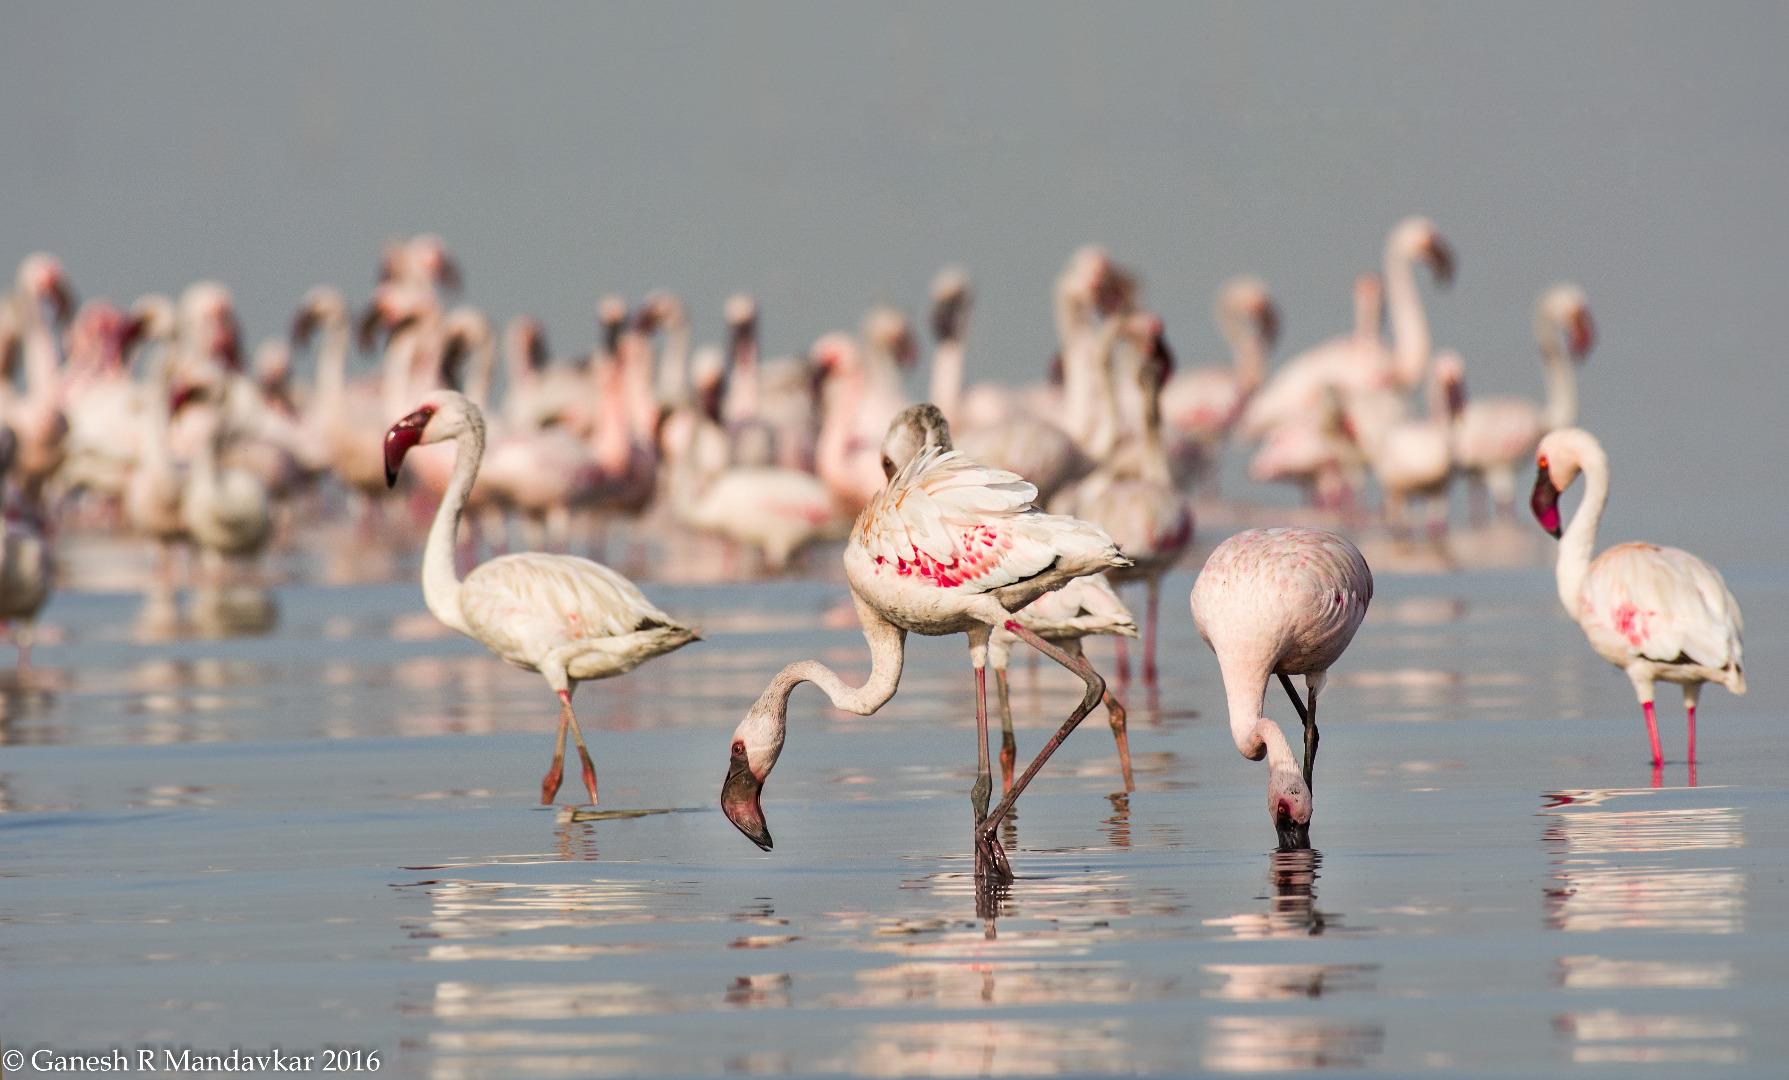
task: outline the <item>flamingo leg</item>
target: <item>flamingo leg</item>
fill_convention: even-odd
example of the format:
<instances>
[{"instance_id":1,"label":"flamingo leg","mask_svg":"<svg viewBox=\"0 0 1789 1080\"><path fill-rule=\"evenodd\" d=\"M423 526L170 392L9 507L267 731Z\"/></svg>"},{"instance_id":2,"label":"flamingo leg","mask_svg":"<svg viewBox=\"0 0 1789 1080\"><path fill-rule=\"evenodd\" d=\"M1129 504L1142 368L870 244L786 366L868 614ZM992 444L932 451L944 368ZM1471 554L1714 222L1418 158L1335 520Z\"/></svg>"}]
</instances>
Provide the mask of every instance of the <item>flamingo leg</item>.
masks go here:
<instances>
[{"instance_id":1,"label":"flamingo leg","mask_svg":"<svg viewBox=\"0 0 1789 1080\"><path fill-rule=\"evenodd\" d=\"M1284 673L1275 673L1288 696L1304 727L1305 739L1305 749L1303 767L1303 775L1307 788L1312 788L1314 762L1319 741L1319 735L1316 723L1316 688L1311 686L1307 676L1308 704L1300 699L1288 675Z\"/></svg>"},{"instance_id":2,"label":"flamingo leg","mask_svg":"<svg viewBox=\"0 0 1789 1080\"><path fill-rule=\"evenodd\" d=\"M587 749L578 721L572 708L570 690L559 692L563 704L564 716L569 722L571 733L581 760L582 776L592 805L598 804L596 775L592 759ZM563 752L563 734L561 734L560 757Z\"/></svg>"},{"instance_id":3,"label":"flamingo leg","mask_svg":"<svg viewBox=\"0 0 1789 1080\"><path fill-rule=\"evenodd\" d=\"M1125 793L1135 791L1130 753L1128 744L1127 721L1127 712L1124 706L1108 689L1102 692L1102 700L1108 712L1108 717L1118 752Z\"/></svg>"},{"instance_id":4,"label":"flamingo leg","mask_svg":"<svg viewBox=\"0 0 1789 1080\"><path fill-rule=\"evenodd\" d=\"M1011 791L1016 760L1016 743L1013 726L1008 675L1005 667L996 667L995 672L997 695L1001 714L1002 738L1000 761L1002 772L1002 792Z\"/></svg>"},{"instance_id":5,"label":"flamingo leg","mask_svg":"<svg viewBox=\"0 0 1789 1080\"><path fill-rule=\"evenodd\" d=\"M1154 685L1157 680L1156 654L1161 585L1160 578L1151 576L1146 583L1146 619L1143 646L1142 679L1147 684Z\"/></svg>"},{"instance_id":6,"label":"flamingo leg","mask_svg":"<svg viewBox=\"0 0 1789 1080\"><path fill-rule=\"evenodd\" d=\"M569 694L561 690L560 694L562 703L556 739L556 747L550 767L542 780L541 799L542 805L551 805L562 783L565 744L571 712Z\"/></svg>"},{"instance_id":7,"label":"flamingo leg","mask_svg":"<svg viewBox=\"0 0 1789 1080\"><path fill-rule=\"evenodd\" d=\"M985 819L991 791L991 772L988 745L987 716L985 690L985 665L978 664L974 667L976 702L978 769L977 777L971 791L972 806L977 824Z\"/></svg>"},{"instance_id":8,"label":"flamingo leg","mask_svg":"<svg viewBox=\"0 0 1789 1080\"><path fill-rule=\"evenodd\" d=\"M1083 698L1020 776L1004 798L980 824L977 845L978 877L982 871L1001 880L1012 880L1011 870L997 836L998 827L1029 783L1060 745L1103 698L1105 687L1104 681L1083 658L1078 658L1052 644L1014 620L1008 620L1004 626L1007 630L1081 678L1085 687Z\"/></svg>"},{"instance_id":9,"label":"flamingo leg","mask_svg":"<svg viewBox=\"0 0 1789 1080\"><path fill-rule=\"evenodd\" d=\"M1699 700L1700 684L1686 683L1683 688L1684 701L1686 712L1687 740L1687 756L1690 768L1694 770L1696 759L1696 712Z\"/></svg>"},{"instance_id":10,"label":"flamingo leg","mask_svg":"<svg viewBox=\"0 0 1789 1080\"><path fill-rule=\"evenodd\" d=\"M1655 767L1662 766L1663 760L1661 744L1658 732L1653 701L1649 700L1643 702L1643 710L1649 737L1653 763Z\"/></svg>"}]
</instances>

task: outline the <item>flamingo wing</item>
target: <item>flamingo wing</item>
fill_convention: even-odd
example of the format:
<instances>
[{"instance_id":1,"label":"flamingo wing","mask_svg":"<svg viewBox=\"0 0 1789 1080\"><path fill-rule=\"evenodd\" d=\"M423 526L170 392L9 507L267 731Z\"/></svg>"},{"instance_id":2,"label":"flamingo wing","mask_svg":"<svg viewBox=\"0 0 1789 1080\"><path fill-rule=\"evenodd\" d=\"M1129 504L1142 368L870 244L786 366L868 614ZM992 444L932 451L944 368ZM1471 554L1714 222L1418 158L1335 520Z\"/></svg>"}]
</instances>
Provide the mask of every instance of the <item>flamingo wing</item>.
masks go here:
<instances>
[{"instance_id":1,"label":"flamingo wing","mask_svg":"<svg viewBox=\"0 0 1789 1080\"><path fill-rule=\"evenodd\" d=\"M1718 571L1695 556L1681 549L1629 542L1611 548L1596 559L1582 594L1595 616L1627 641L1638 655L1665 664L1688 662L1717 669L1740 665L1743 625L1739 607Z\"/></svg>"}]
</instances>

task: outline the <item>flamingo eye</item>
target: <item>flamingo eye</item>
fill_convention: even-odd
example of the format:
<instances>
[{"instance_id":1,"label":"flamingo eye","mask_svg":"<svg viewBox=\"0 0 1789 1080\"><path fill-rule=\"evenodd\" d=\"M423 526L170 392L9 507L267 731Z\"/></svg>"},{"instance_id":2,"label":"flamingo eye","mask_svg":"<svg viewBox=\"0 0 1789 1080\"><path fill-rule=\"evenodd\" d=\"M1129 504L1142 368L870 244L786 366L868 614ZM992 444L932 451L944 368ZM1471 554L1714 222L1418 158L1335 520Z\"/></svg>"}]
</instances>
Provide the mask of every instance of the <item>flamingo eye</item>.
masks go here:
<instances>
[{"instance_id":1,"label":"flamingo eye","mask_svg":"<svg viewBox=\"0 0 1789 1080\"><path fill-rule=\"evenodd\" d=\"M1542 455L1537 458L1537 466L1541 469L1548 469L1548 458L1544 455Z\"/></svg>"},{"instance_id":2,"label":"flamingo eye","mask_svg":"<svg viewBox=\"0 0 1789 1080\"><path fill-rule=\"evenodd\" d=\"M740 756L745 754L745 745L742 739L735 739L732 744L731 749L731 754L735 756Z\"/></svg>"}]
</instances>

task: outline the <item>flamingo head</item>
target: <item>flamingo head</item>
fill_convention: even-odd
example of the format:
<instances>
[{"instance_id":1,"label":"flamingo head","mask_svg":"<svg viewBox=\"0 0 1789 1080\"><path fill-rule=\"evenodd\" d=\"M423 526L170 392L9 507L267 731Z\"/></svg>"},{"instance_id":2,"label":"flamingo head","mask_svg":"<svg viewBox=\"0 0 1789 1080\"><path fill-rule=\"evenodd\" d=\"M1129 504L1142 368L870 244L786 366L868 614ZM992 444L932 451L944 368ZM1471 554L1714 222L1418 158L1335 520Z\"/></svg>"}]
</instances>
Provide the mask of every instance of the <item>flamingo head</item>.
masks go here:
<instances>
[{"instance_id":1,"label":"flamingo head","mask_svg":"<svg viewBox=\"0 0 1789 1080\"><path fill-rule=\"evenodd\" d=\"M967 272L960 267L948 266L941 270L932 282L930 320L933 337L941 342L961 340L972 299Z\"/></svg>"},{"instance_id":2,"label":"flamingo head","mask_svg":"<svg viewBox=\"0 0 1789 1080\"><path fill-rule=\"evenodd\" d=\"M597 306L597 318L604 351L612 355L618 351L620 334L627 320L628 312L626 301L618 295L608 294L599 299Z\"/></svg>"},{"instance_id":3,"label":"flamingo head","mask_svg":"<svg viewBox=\"0 0 1789 1080\"><path fill-rule=\"evenodd\" d=\"M1566 428L1552 432L1542 439L1536 450L1537 475L1531 497L1531 510L1542 528L1557 539L1562 534L1559 498L1577 478L1585 458L1602 454L1601 448L1588 433L1576 428Z\"/></svg>"},{"instance_id":4,"label":"flamingo head","mask_svg":"<svg viewBox=\"0 0 1789 1080\"><path fill-rule=\"evenodd\" d=\"M772 850L773 843L760 802L762 787L780 755L785 727L779 711L787 706L787 690L778 693L779 679L754 705L736 729L730 747L728 770L722 787L721 802L724 813L739 831L763 850Z\"/></svg>"},{"instance_id":5,"label":"flamingo head","mask_svg":"<svg viewBox=\"0 0 1789 1080\"><path fill-rule=\"evenodd\" d=\"M59 326L67 323L74 311L75 297L60 260L49 254L39 252L27 256L20 264L17 275L17 283L20 289L41 304L48 304L53 313L55 324Z\"/></svg>"},{"instance_id":6,"label":"flamingo head","mask_svg":"<svg viewBox=\"0 0 1789 1080\"><path fill-rule=\"evenodd\" d=\"M887 353L903 371L911 369L917 361L918 353L910 321L900 310L888 305L878 305L866 316L863 327L863 336L870 346Z\"/></svg>"},{"instance_id":7,"label":"flamingo head","mask_svg":"<svg viewBox=\"0 0 1789 1080\"><path fill-rule=\"evenodd\" d=\"M1402 220L1393 230L1389 246L1405 257L1420 260L1428 265L1438 284L1446 286L1451 284L1457 267L1454 251L1431 220L1419 216Z\"/></svg>"},{"instance_id":8,"label":"flamingo head","mask_svg":"<svg viewBox=\"0 0 1789 1080\"><path fill-rule=\"evenodd\" d=\"M307 345L319 327L327 323L342 324L347 319L347 303L340 291L328 286L318 286L307 292L293 318L289 336L292 346L301 348Z\"/></svg>"},{"instance_id":9,"label":"flamingo head","mask_svg":"<svg viewBox=\"0 0 1789 1080\"><path fill-rule=\"evenodd\" d=\"M1131 324L1130 329L1137 347L1145 360L1139 370L1139 378L1146 388L1160 390L1172 375L1175 367L1174 357L1165 337L1165 327L1161 318L1153 313L1139 311L1130 316Z\"/></svg>"},{"instance_id":10,"label":"flamingo head","mask_svg":"<svg viewBox=\"0 0 1789 1080\"><path fill-rule=\"evenodd\" d=\"M550 352L543 326L537 318L527 315L520 315L511 319L505 330L505 350L513 360L519 360L529 372L537 373L545 369L550 360Z\"/></svg>"},{"instance_id":11,"label":"flamingo head","mask_svg":"<svg viewBox=\"0 0 1789 1080\"><path fill-rule=\"evenodd\" d=\"M399 420L387 431L383 446L385 468L388 487L395 486L402 463L409 450L418 445L439 443L473 431L482 439L484 425L482 416L474 404L458 392L450 390L437 390L426 396L416 409Z\"/></svg>"},{"instance_id":12,"label":"flamingo head","mask_svg":"<svg viewBox=\"0 0 1789 1080\"><path fill-rule=\"evenodd\" d=\"M435 234L419 234L406 243L402 259L414 281L437 285L448 294L456 294L463 288L463 278L459 266L448 250L443 238Z\"/></svg>"},{"instance_id":13,"label":"flamingo head","mask_svg":"<svg viewBox=\"0 0 1789 1080\"><path fill-rule=\"evenodd\" d=\"M810 348L809 357L814 369L816 383L822 383L833 376L855 371L860 367L861 356L856 342L847 334L836 332L824 335Z\"/></svg>"},{"instance_id":14,"label":"flamingo head","mask_svg":"<svg viewBox=\"0 0 1789 1080\"><path fill-rule=\"evenodd\" d=\"M1309 828L1312 811L1311 793L1299 770L1295 767L1274 768L1270 774L1267 796L1270 815L1274 825L1281 850L1301 850L1310 848Z\"/></svg>"},{"instance_id":15,"label":"flamingo head","mask_svg":"<svg viewBox=\"0 0 1789 1080\"><path fill-rule=\"evenodd\" d=\"M1581 288L1572 283L1562 283L1549 288L1539 301L1539 318L1537 322L1537 334L1547 327L1555 328L1554 333L1563 332L1569 355L1574 361L1583 362L1595 344L1595 329L1585 294Z\"/></svg>"},{"instance_id":16,"label":"flamingo head","mask_svg":"<svg viewBox=\"0 0 1789 1080\"><path fill-rule=\"evenodd\" d=\"M910 462L925 452L937 448L951 450L953 446L949 425L941 410L928 402L908 407L892 420L881 448L881 465L886 478L891 479Z\"/></svg>"},{"instance_id":17,"label":"flamingo head","mask_svg":"<svg viewBox=\"0 0 1789 1080\"><path fill-rule=\"evenodd\" d=\"M1266 350L1271 351L1277 343L1280 324L1278 311L1264 282L1253 276L1243 276L1227 281L1220 291L1217 305L1219 322L1228 325L1233 320L1244 319L1253 323L1256 333Z\"/></svg>"},{"instance_id":18,"label":"flamingo head","mask_svg":"<svg viewBox=\"0 0 1789 1080\"><path fill-rule=\"evenodd\" d=\"M1457 351L1445 350L1437 355L1432 376L1440 393L1441 401L1448 415L1455 418L1459 417L1464 410L1466 402L1465 365L1463 359Z\"/></svg>"}]
</instances>

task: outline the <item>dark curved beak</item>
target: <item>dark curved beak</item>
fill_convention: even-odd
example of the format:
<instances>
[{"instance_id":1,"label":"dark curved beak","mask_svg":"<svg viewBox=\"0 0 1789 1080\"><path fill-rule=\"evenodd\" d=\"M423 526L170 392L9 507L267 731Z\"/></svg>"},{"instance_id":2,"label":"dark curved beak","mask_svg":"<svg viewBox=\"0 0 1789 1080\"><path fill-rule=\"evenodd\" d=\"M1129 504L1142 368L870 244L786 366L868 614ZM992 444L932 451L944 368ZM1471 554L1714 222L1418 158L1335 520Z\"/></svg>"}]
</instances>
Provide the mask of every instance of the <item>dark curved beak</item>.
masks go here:
<instances>
[{"instance_id":1,"label":"dark curved beak","mask_svg":"<svg viewBox=\"0 0 1789 1080\"><path fill-rule=\"evenodd\" d=\"M49 297L57 325L66 324L74 311L77 301L73 290L65 278L58 274L49 288Z\"/></svg>"},{"instance_id":2,"label":"dark curved beak","mask_svg":"<svg viewBox=\"0 0 1789 1080\"><path fill-rule=\"evenodd\" d=\"M1457 380L1446 382L1444 390L1447 409L1449 415L1456 418L1462 414L1466 404L1466 390L1464 384Z\"/></svg>"},{"instance_id":3,"label":"dark curved beak","mask_svg":"<svg viewBox=\"0 0 1789 1080\"><path fill-rule=\"evenodd\" d=\"M320 321L316 310L310 306L299 310L295 315L290 329L289 338L291 345L295 348L302 348L308 344Z\"/></svg>"},{"instance_id":4,"label":"dark curved beak","mask_svg":"<svg viewBox=\"0 0 1789 1080\"><path fill-rule=\"evenodd\" d=\"M1276 306L1269 301L1262 304L1258 313L1259 332L1266 350L1271 351L1277 343L1280 330L1280 317Z\"/></svg>"},{"instance_id":5,"label":"dark curved beak","mask_svg":"<svg viewBox=\"0 0 1789 1080\"><path fill-rule=\"evenodd\" d=\"M1572 315L1567 328L1567 342L1570 353L1575 360L1583 361L1594 346L1595 338L1594 323L1587 308L1580 308Z\"/></svg>"},{"instance_id":6,"label":"dark curved beak","mask_svg":"<svg viewBox=\"0 0 1789 1080\"><path fill-rule=\"evenodd\" d=\"M463 276L457 262L450 256L443 254L440 260L439 273L439 280L444 290L451 294L458 294L463 288Z\"/></svg>"},{"instance_id":7,"label":"dark curved beak","mask_svg":"<svg viewBox=\"0 0 1789 1080\"><path fill-rule=\"evenodd\" d=\"M953 341L961 336L961 323L966 307L966 294L962 292L953 292L935 302L930 313L931 330L935 339L940 342Z\"/></svg>"},{"instance_id":8,"label":"dark curved beak","mask_svg":"<svg viewBox=\"0 0 1789 1080\"><path fill-rule=\"evenodd\" d=\"M1283 810L1276 816L1275 825L1280 851L1306 850L1311 847L1309 822L1297 823L1291 815Z\"/></svg>"},{"instance_id":9,"label":"dark curved beak","mask_svg":"<svg viewBox=\"0 0 1789 1080\"><path fill-rule=\"evenodd\" d=\"M1175 360L1164 333L1157 332L1152 343L1151 361L1158 368L1158 377L1160 384L1164 385L1175 371Z\"/></svg>"},{"instance_id":10,"label":"dark curved beak","mask_svg":"<svg viewBox=\"0 0 1789 1080\"><path fill-rule=\"evenodd\" d=\"M424 429L432 415L432 409L419 409L400 420L389 429L384 440L384 459L388 488L395 486L401 465L408 451L420 443Z\"/></svg>"},{"instance_id":11,"label":"dark curved beak","mask_svg":"<svg viewBox=\"0 0 1789 1080\"><path fill-rule=\"evenodd\" d=\"M377 347L380 331L384 326L384 315L378 303L372 303L361 315L357 322L356 333L358 344L363 352L371 352Z\"/></svg>"},{"instance_id":12,"label":"dark curved beak","mask_svg":"<svg viewBox=\"0 0 1789 1080\"><path fill-rule=\"evenodd\" d=\"M169 408L170 415L177 415L187 404L201 396L203 392L201 388L195 385L182 385L170 395Z\"/></svg>"},{"instance_id":13,"label":"dark curved beak","mask_svg":"<svg viewBox=\"0 0 1789 1080\"><path fill-rule=\"evenodd\" d=\"M1562 534L1560 513L1558 507L1559 492L1554 486L1546 468L1541 466L1537 471L1537 475L1531 498L1531 510L1542 528L1556 539Z\"/></svg>"},{"instance_id":14,"label":"dark curved beak","mask_svg":"<svg viewBox=\"0 0 1789 1080\"><path fill-rule=\"evenodd\" d=\"M750 769L745 755L742 751L733 754L721 796L721 803L724 813L737 829L761 849L767 851L772 850L773 842L760 805L761 782Z\"/></svg>"},{"instance_id":15,"label":"dark curved beak","mask_svg":"<svg viewBox=\"0 0 1789 1080\"><path fill-rule=\"evenodd\" d=\"M1438 283L1443 286L1451 285L1455 274L1457 265L1455 256L1447 241L1437 234L1431 237L1428 247L1428 260Z\"/></svg>"}]
</instances>

